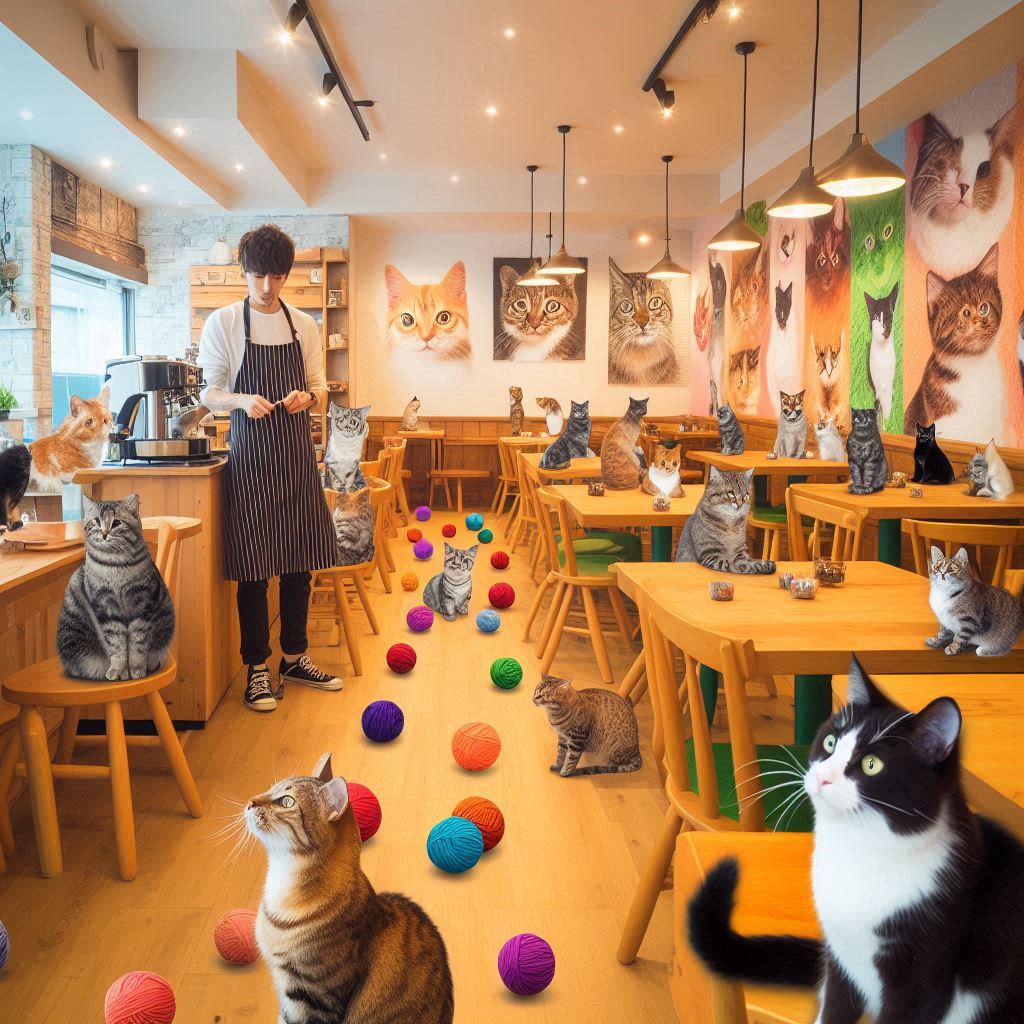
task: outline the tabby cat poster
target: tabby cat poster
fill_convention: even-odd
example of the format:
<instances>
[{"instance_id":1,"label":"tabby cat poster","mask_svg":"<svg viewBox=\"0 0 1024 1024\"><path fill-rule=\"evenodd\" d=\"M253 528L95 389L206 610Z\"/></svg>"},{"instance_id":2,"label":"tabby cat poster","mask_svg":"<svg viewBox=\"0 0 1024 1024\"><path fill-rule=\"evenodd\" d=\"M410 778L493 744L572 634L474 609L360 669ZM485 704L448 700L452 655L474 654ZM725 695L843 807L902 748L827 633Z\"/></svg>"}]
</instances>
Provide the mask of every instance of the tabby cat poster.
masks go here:
<instances>
[{"instance_id":1,"label":"tabby cat poster","mask_svg":"<svg viewBox=\"0 0 1024 1024\"><path fill-rule=\"evenodd\" d=\"M586 355L586 320L587 274L560 277L556 286L524 287L518 284L518 279L530 266L529 258L495 258L493 262L494 329L493 358L497 361L531 362L548 361L581 361Z\"/></svg>"}]
</instances>

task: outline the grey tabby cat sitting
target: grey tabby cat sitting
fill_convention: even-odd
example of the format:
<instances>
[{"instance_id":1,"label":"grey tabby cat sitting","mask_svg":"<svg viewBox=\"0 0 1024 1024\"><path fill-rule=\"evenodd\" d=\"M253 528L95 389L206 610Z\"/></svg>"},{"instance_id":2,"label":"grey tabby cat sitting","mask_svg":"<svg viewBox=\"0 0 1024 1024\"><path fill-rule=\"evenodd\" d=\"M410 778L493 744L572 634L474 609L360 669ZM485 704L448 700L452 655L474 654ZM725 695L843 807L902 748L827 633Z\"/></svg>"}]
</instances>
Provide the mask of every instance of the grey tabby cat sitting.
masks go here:
<instances>
[{"instance_id":1,"label":"grey tabby cat sitting","mask_svg":"<svg viewBox=\"0 0 1024 1024\"><path fill-rule=\"evenodd\" d=\"M468 614L472 590L472 572L479 545L474 545L468 549L456 549L446 542L444 546L444 570L430 579L424 587L423 596L424 603L448 621L454 621L457 615L464 615Z\"/></svg>"},{"instance_id":2,"label":"grey tabby cat sitting","mask_svg":"<svg viewBox=\"0 0 1024 1024\"><path fill-rule=\"evenodd\" d=\"M781 402L777 434L773 450L775 455L781 458L803 458L806 454L806 448L808 425L804 409L804 389L795 395L779 390Z\"/></svg>"},{"instance_id":3,"label":"grey tabby cat sitting","mask_svg":"<svg viewBox=\"0 0 1024 1024\"><path fill-rule=\"evenodd\" d=\"M586 457L591 454L588 444L591 430L591 420L589 412L589 400L582 403L571 401L571 411L561 435L552 442L543 453L540 463L542 469L565 469L570 467L572 459Z\"/></svg>"},{"instance_id":4,"label":"grey tabby cat sitting","mask_svg":"<svg viewBox=\"0 0 1024 1024\"><path fill-rule=\"evenodd\" d=\"M726 403L717 407L717 414L718 428L721 441L721 453L727 455L736 455L745 453L745 437L738 420L730 405Z\"/></svg>"},{"instance_id":5,"label":"grey tabby cat sitting","mask_svg":"<svg viewBox=\"0 0 1024 1024\"><path fill-rule=\"evenodd\" d=\"M878 428L874 409L851 409L852 429L847 444L847 453L850 473L849 492L857 494L868 494L883 490L889 474L888 464Z\"/></svg>"},{"instance_id":6,"label":"grey tabby cat sitting","mask_svg":"<svg viewBox=\"0 0 1024 1024\"><path fill-rule=\"evenodd\" d=\"M175 628L175 614L171 596L152 559L143 534L138 495L132 494L118 501L96 502L84 496L85 563L75 571L66 590L57 628L57 651L66 673L75 678L112 681L143 678L165 666Z\"/></svg>"},{"instance_id":7,"label":"grey tabby cat sitting","mask_svg":"<svg viewBox=\"0 0 1024 1024\"><path fill-rule=\"evenodd\" d=\"M354 492L367 487L366 481L359 465L364 445L369 429L367 417L371 406L352 408L332 403L329 407L329 432L323 467L323 481L325 487L341 492Z\"/></svg>"}]
</instances>

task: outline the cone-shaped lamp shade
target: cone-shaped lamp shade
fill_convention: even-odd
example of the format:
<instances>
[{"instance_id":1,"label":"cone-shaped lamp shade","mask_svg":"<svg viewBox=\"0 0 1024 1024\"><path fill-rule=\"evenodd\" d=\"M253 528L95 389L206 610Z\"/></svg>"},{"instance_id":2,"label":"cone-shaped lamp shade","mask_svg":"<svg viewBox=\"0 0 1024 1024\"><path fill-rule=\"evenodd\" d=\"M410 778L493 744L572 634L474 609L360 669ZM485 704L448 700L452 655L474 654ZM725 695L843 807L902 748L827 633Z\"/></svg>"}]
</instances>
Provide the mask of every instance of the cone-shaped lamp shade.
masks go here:
<instances>
[{"instance_id":1,"label":"cone-shaped lamp shade","mask_svg":"<svg viewBox=\"0 0 1024 1024\"><path fill-rule=\"evenodd\" d=\"M801 219L815 218L830 212L833 206L834 198L817 184L814 168L809 165L801 171L795 183L774 202L767 210L768 216Z\"/></svg>"},{"instance_id":2,"label":"cone-shaped lamp shade","mask_svg":"<svg viewBox=\"0 0 1024 1024\"><path fill-rule=\"evenodd\" d=\"M557 286L560 282L555 278L542 272L542 260L538 258L533 261L529 270L518 278L517 283L522 286L529 287Z\"/></svg>"},{"instance_id":3,"label":"cone-shaped lamp shade","mask_svg":"<svg viewBox=\"0 0 1024 1024\"><path fill-rule=\"evenodd\" d=\"M677 264L671 257L668 244L666 244L665 252L661 260L647 272L646 277L650 279L681 279L690 277L690 271Z\"/></svg>"},{"instance_id":4,"label":"cone-shaped lamp shade","mask_svg":"<svg viewBox=\"0 0 1024 1024\"><path fill-rule=\"evenodd\" d=\"M717 251L744 251L758 248L762 243L762 238L746 221L744 212L741 208L735 214L731 221L709 241L708 248Z\"/></svg>"},{"instance_id":5,"label":"cone-shaped lamp shade","mask_svg":"<svg viewBox=\"0 0 1024 1024\"><path fill-rule=\"evenodd\" d=\"M564 276L582 274L586 272L586 267L581 259L569 255L563 243L552 257L543 265L541 269L545 276L550 275Z\"/></svg>"},{"instance_id":6,"label":"cone-shaped lamp shade","mask_svg":"<svg viewBox=\"0 0 1024 1024\"><path fill-rule=\"evenodd\" d=\"M855 133L849 147L842 157L819 174L819 182L822 189L833 196L860 197L882 194L896 189L905 184L906 176L900 167L880 154L870 143L864 133Z\"/></svg>"}]
</instances>

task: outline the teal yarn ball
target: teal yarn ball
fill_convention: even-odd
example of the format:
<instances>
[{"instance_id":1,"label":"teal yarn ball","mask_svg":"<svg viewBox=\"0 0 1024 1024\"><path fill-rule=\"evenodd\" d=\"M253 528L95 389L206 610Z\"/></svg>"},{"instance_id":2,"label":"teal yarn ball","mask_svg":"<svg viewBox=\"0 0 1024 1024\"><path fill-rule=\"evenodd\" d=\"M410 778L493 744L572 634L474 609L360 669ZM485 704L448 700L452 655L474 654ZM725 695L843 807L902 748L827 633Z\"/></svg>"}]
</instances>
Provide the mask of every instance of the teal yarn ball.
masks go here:
<instances>
[{"instance_id":1,"label":"teal yarn ball","mask_svg":"<svg viewBox=\"0 0 1024 1024\"><path fill-rule=\"evenodd\" d=\"M502 657L495 660L490 667L490 676L494 685L504 690L511 690L518 686L523 676L523 669L521 665L514 657Z\"/></svg>"},{"instance_id":2,"label":"teal yarn ball","mask_svg":"<svg viewBox=\"0 0 1024 1024\"><path fill-rule=\"evenodd\" d=\"M435 866L449 873L462 873L475 866L484 850L484 839L478 826L464 818L452 816L444 819L432 828L428 836L426 846L428 857Z\"/></svg>"},{"instance_id":3,"label":"teal yarn ball","mask_svg":"<svg viewBox=\"0 0 1024 1024\"><path fill-rule=\"evenodd\" d=\"M484 519L482 514L477 512L467 514L465 521L467 529L475 532L481 530L484 524Z\"/></svg>"},{"instance_id":4,"label":"teal yarn ball","mask_svg":"<svg viewBox=\"0 0 1024 1024\"><path fill-rule=\"evenodd\" d=\"M477 535L478 540L480 543L487 544L493 540L493 532L489 529L482 529Z\"/></svg>"},{"instance_id":5,"label":"teal yarn ball","mask_svg":"<svg viewBox=\"0 0 1024 1024\"><path fill-rule=\"evenodd\" d=\"M500 617L497 611L490 609L484 609L477 614L476 621L476 625L482 632L491 633L497 631L500 625Z\"/></svg>"}]
</instances>

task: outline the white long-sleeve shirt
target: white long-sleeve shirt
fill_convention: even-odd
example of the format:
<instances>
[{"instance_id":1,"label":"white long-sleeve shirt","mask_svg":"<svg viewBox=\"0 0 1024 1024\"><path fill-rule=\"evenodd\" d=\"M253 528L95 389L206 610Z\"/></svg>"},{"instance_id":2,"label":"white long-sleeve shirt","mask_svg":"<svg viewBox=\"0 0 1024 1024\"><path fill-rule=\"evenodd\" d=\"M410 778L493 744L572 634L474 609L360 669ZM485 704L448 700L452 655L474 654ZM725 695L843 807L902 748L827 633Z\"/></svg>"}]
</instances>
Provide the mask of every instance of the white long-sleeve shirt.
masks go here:
<instances>
[{"instance_id":1,"label":"white long-sleeve shirt","mask_svg":"<svg viewBox=\"0 0 1024 1024\"><path fill-rule=\"evenodd\" d=\"M198 364L204 371L205 385L200 399L205 403L207 392L211 387L234 393L234 384L244 356L245 344L243 302L239 301L213 311L205 322L199 344ZM326 381L320 329L312 316L290 305L289 310L299 340L305 366L307 390L326 389ZM266 314L250 309L251 340L253 344L274 345L287 344L293 341L283 309L273 314Z\"/></svg>"}]
</instances>

